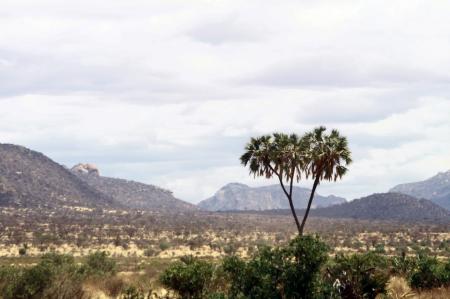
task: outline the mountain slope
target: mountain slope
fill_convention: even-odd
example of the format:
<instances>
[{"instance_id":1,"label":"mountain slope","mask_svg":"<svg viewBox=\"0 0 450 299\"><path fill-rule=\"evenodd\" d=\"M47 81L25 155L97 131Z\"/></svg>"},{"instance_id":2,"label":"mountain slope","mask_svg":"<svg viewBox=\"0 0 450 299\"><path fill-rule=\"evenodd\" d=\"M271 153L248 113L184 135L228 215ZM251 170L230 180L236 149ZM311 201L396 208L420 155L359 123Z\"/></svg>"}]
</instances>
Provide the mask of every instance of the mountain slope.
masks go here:
<instances>
[{"instance_id":1,"label":"mountain slope","mask_svg":"<svg viewBox=\"0 0 450 299\"><path fill-rule=\"evenodd\" d=\"M429 221L450 221L450 211L449 211L426 199L417 199L408 195L399 193L382 193L375 194L348 202L330 207L317 209L310 213L315 216L334 218L376 219L385 220L409 220L418 221L422 220Z\"/></svg>"},{"instance_id":2,"label":"mountain slope","mask_svg":"<svg viewBox=\"0 0 450 299\"><path fill-rule=\"evenodd\" d=\"M450 210L450 170L445 172L440 173L426 180L418 182L403 184L398 185L389 190L389 192L396 192L405 194L419 198L423 198L428 199L445 208Z\"/></svg>"},{"instance_id":3,"label":"mountain slope","mask_svg":"<svg viewBox=\"0 0 450 299\"><path fill-rule=\"evenodd\" d=\"M17 145L7 144L0 144L0 206L31 207L43 207L52 208L60 206L108 207L115 206L119 206L113 199L89 186L68 170L42 154Z\"/></svg>"},{"instance_id":4,"label":"mountain slope","mask_svg":"<svg viewBox=\"0 0 450 299\"><path fill-rule=\"evenodd\" d=\"M110 196L126 207L134 209L152 210L176 212L184 211L197 210L196 206L178 199L173 196L172 192L155 186L128 180L100 176L97 168L91 164L78 164L70 170L90 186L95 189Z\"/></svg>"},{"instance_id":5,"label":"mountain slope","mask_svg":"<svg viewBox=\"0 0 450 299\"><path fill-rule=\"evenodd\" d=\"M202 201L198 205L201 209L212 211L243 210L263 210L282 209L289 208L289 204L287 199L280 186L276 185L252 188L246 185L237 183L231 183L226 185L216 192L214 196ZM310 194L310 190L305 188L298 187L294 187L294 204L297 209L305 208ZM340 203L345 202L345 199L331 195L326 197L316 194L312 207L323 206L328 206Z\"/></svg>"}]
</instances>

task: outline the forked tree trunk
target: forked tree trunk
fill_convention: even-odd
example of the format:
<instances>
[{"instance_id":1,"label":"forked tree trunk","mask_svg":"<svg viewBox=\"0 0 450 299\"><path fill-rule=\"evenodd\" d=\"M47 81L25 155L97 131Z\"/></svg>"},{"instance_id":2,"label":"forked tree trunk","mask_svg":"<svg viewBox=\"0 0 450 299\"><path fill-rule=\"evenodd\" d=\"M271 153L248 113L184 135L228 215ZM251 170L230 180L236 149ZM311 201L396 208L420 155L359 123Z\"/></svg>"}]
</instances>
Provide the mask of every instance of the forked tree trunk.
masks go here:
<instances>
[{"instance_id":1,"label":"forked tree trunk","mask_svg":"<svg viewBox=\"0 0 450 299\"><path fill-rule=\"evenodd\" d=\"M302 236L304 232L304 227L310 211L312 203L314 197L315 191L320 181L320 177L318 176L317 176L314 181L313 188L312 188L309 200L305 214L303 218L302 223L299 229L299 233L301 237Z\"/></svg>"},{"instance_id":2,"label":"forked tree trunk","mask_svg":"<svg viewBox=\"0 0 450 299\"><path fill-rule=\"evenodd\" d=\"M292 199L292 196L291 196L289 197L288 198L289 202L291 211L295 220L299 235L303 235L301 233L301 227L297 216L295 210Z\"/></svg>"},{"instance_id":3,"label":"forked tree trunk","mask_svg":"<svg viewBox=\"0 0 450 299\"><path fill-rule=\"evenodd\" d=\"M299 235L301 235L301 227L297 216L295 210L293 203L292 197L293 185L293 177L291 177L290 186L289 192L288 193L283 183L282 177L281 176L277 174L278 177L283 191L288 199L291 211L295 220L296 225L298 230Z\"/></svg>"}]
</instances>

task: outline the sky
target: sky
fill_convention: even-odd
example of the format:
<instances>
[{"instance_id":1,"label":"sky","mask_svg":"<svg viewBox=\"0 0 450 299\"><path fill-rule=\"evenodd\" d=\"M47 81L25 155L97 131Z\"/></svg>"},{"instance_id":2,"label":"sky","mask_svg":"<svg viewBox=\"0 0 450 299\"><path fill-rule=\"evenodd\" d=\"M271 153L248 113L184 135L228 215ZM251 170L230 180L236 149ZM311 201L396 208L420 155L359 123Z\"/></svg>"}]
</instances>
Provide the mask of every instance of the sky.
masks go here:
<instances>
[{"instance_id":1,"label":"sky","mask_svg":"<svg viewBox=\"0 0 450 299\"><path fill-rule=\"evenodd\" d=\"M194 203L211 196L223 185L234 181L256 186L277 183L263 179L254 179L238 161L250 137L273 132L303 133L319 125L335 128L348 137L354 160L347 175L340 182L320 184L318 193L342 196L350 200L377 192L385 192L398 183L421 180L450 168L450 1L334 1L210 1L70 0L66 1L0 0L0 142L19 144L44 153L59 163L70 166L80 162L97 164L102 175L130 179L157 185L172 190L177 197ZM301 181L300 186L311 187L311 181Z\"/></svg>"}]
</instances>

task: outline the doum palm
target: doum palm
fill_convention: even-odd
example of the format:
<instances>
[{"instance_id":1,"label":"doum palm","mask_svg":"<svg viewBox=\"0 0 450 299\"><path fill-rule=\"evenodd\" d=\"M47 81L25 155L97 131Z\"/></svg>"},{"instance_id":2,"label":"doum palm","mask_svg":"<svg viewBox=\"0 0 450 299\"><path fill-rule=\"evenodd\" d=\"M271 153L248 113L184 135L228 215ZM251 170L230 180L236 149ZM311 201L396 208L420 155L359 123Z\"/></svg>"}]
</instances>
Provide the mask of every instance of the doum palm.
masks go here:
<instances>
[{"instance_id":1,"label":"doum palm","mask_svg":"<svg viewBox=\"0 0 450 299\"><path fill-rule=\"evenodd\" d=\"M277 178L283 191L286 196L298 230L299 235L303 235L305 224L309 214L317 187L322 180L335 181L343 177L348 171L347 167L352 161L347 139L336 130L332 130L328 135L326 132L326 128L322 126L316 128L300 137L296 134L275 133L254 138L251 138L245 148L245 152L240 159L242 164L249 167L250 172L254 177L263 176L269 179L275 177ZM302 222L300 223L297 216L293 201L293 188L294 182L298 182L302 179L307 179L310 178L313 180L313 184L305 213Z\"/></svg>"}]
</instances>

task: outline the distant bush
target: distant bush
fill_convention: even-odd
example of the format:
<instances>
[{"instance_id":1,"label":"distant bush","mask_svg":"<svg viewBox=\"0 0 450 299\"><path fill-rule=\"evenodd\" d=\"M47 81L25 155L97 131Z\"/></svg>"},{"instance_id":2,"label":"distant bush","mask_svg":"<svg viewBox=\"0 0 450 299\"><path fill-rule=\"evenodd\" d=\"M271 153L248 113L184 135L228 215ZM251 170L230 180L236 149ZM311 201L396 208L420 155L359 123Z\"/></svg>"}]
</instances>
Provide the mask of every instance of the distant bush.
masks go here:
<instances>
[{"instance_id":1,"label":"distant bush","mask_svg":"<svg viewBox=\"0 0 450 299\"><path fill-rule=\"evenodd\" d=\"M149 247L145 249L143 253L146 257L150 257L155 255L156 254L156 250L151 247Z\"/></svg>"},{"instance_id":2,"label":"distant bush","mask_svg":"<svg viewBox=\"0 0 450 299\"><path fill-rule=\"evenodd\" d=\"M187 256L180 259L180 261L174 263L165 270L160 277L160 282L166 287L175 291L184 299L195 299L202 298L206 293L209 282L210 283L213 272L213 265L207 262L191 256Z\"/></svg>"},{"instance_id":3,"label":"distant bush","mask_svg":"<svg viewBox=\"0 0 450 299\"><path fill-rule=\"evenodd\" d=\"M27 251L27 249L25 248L20 248L18 252L20 256L22 256L26 255Z\"/></svg>"},{"instance_id":4,"label":"distant bush","mask_svg":"<svg viewBox=\"0 0 450 299\"><path fill-rule=\"evenodd\" d=\"M159 248L163 251L169 249L171 247L170 243L166 242L167 241L162 241L161 243L160 241Z\"/></svg>"},{"instance_id":5,"label":"distant bush","mask_svg":"<svg viewBox=\"0 0 450 299\"><path fill-rule=\"evenodd\" d=\"M225 254L230 255L232 255L236 253L237 249L235 245L233 244L227 244L223 246L223 250Z\"/></svg>"},{"instance_id":6,"label":"distant bush","mask_svg":"<svg viewBox=\"0 0 450 299\"><path fill-rule=\"evenodd\" d=\"M388 261L382 256L373 252L362 254L355 254L347 256L341 254L336 256L333 262L327 269L329 282L333 284L338 291L341 297L345 299L375 299L377 295L386 293L386 285L389 279Z\"/></svg>"}]
</instances>

